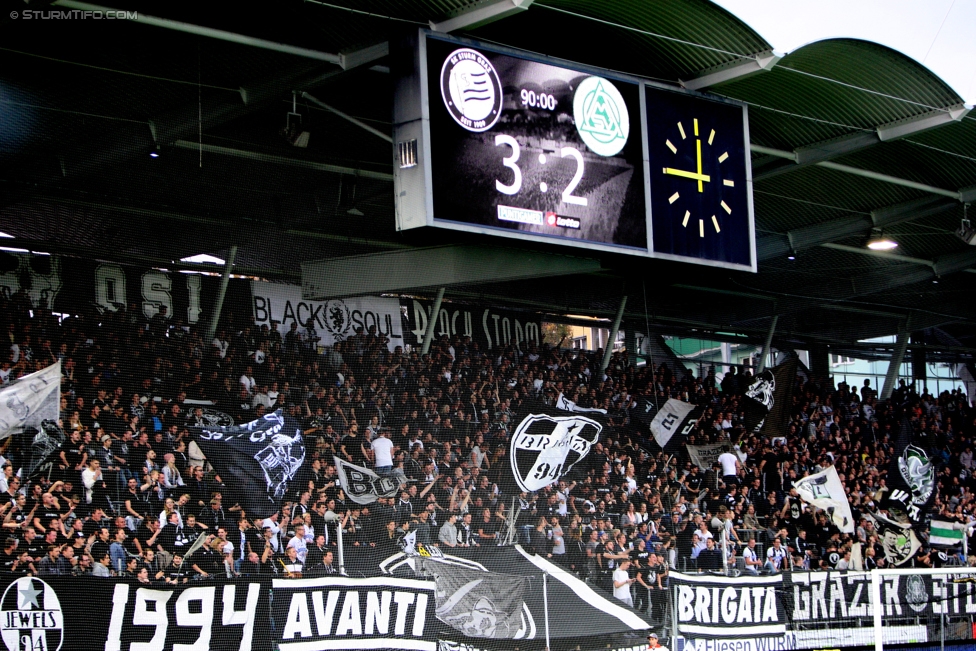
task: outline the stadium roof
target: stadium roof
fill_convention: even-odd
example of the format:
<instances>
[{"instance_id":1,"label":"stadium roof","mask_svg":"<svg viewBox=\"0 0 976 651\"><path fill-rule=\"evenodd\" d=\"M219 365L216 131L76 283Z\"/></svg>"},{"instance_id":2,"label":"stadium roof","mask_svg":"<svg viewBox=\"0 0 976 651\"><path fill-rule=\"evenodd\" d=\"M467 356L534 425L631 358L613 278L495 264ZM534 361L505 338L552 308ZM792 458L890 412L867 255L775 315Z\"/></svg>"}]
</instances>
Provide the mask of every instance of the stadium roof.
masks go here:
<instances>
[{"instance_id":1,"label":"stadium roof","mask_svg":"<svg viewBox=\"0 0 976 651\"><path fill-rule=\"evenodd\" d=\"M309 100L297 100L311 138L307 149L294 148L279 135L295 91L308 93L384 134L391 131L392 88L385 44L405 31L433 24L468 36L730 97L749 104L759 264L757 275L611 255L601 257L602 271L554 280L469 283L447 289L448 300L488 300L560 314L614 315L621 295L629 296L626 318L673 331L740 332L760 339L775 314L780 345L828 344L839 350L857 350L862 338L938 328L938 348L966 358L976 349L975 250L953 235L976 192L976 119L953 90L920 64L882 45L845 38L816 42L781 57L749 26L707 0L534 0L306 0L206 11L181 3L117 2L111 9L139 12L122 20L64 18L70 10L108 10L71 0L24 9L59 13L60 19L0 18L0 230L14 236L5 246L171 268L194 267L178 260L205 252L225 259L229 246L238 245L236 272L298 282L301 262L463 240L450 233L400 234L394 228L391 145ZM895 252L869 251L867 240L881 234L900 243Z\"/></svg>"}]
</instances>

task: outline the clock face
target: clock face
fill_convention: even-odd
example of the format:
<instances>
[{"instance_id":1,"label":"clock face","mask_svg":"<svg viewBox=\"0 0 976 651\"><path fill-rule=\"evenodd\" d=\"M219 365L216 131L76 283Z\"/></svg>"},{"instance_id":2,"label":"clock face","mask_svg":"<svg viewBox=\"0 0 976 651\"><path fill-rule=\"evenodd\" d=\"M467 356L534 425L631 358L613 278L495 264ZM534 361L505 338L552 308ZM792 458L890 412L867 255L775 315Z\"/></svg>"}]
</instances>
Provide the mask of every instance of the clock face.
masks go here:
<instances>
[{"instance_id":1,"label":"clock face","mask_svg":"<svg viewBox=\"0 0 976 651\"><path fill-rule=\"evenodd\" d=\"M727 266L753 267L751 203L749 197L743 107L690 95L647 87L647 128L653 247L654 253Z\"/></svg>"}]
</instances>

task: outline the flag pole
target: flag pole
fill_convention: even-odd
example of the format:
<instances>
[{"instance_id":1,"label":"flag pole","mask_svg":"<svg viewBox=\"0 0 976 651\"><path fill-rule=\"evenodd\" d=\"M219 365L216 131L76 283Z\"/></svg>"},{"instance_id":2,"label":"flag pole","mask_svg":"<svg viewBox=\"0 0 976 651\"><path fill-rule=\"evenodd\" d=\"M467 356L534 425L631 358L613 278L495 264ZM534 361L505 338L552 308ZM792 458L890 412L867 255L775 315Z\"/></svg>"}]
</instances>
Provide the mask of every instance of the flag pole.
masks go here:
<instances>
[{"instance_id":1,"label":"flag pole","mask_svg":"<svg viewBox=\"0 0 976 651\"><path fill-rule=\"evenodd\" d=\"M548 605L547 582L548 572L543 572L543 585L544 607L545 623L546 651L550 651L550 642L549 619Z\"/></svg>"}]
</instances>

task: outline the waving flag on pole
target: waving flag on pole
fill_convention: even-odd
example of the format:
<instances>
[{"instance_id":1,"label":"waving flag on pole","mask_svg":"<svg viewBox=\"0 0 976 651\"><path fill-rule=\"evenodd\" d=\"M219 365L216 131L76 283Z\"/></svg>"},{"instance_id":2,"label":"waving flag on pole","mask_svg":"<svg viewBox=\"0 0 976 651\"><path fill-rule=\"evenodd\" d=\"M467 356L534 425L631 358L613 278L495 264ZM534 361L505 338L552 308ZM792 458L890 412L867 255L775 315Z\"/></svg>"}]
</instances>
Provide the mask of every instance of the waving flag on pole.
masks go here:
<instances>
[{"instance_id":1,"label":"waving flag on pole","mask_svg":"<svg viewBox=\"0 0 976 651\"><path fill-rule=\"evenodd\" d=\"M695 405L675 399L669 399L661 408L650 424L650 428L655 440L662 449L669 453L680 447L701 416L702 410L696 409Z\"/></svg>"},{"instance_id":2,"label":"waving flag on pole","mask_svg":"<svg viewBox=\"0 0 976 651\"><path fill-rule=\"evenodd\" d=\"M216 427L190 427L191 436L218 474L224 479L233 500L240 504L249 517L268 517L279 509L289 484L304 462L305 448L300 425L296 419L278 410L252 422L238 426Z\"/></svg>"},{"instance_id":3,"label":"waving flag on pole","mask_svg":"<svg viewBox=\"0 0 976 651\"><path fill-rule=\"evenodd\" d=\"M794 487L800 497L803 501L827 512L835 526L843 533L853 533L855 529L851 508L843 486L835 468L831 466L825 470L802 478L795 483Z\"/></svg>"},{"instance_id":4,"label":"waving flag on pole","mask_svg":"<svg viewBox=\"0 0 976 651\"><path fill-rule=\"evenodd\" d=\"M33 428L38 431L42 431L42 421L47 420L58 422L60 408L61 362L57 362L49 367L23 377L0 389L0 439L23 433L27 428Z\"/></svg>"}]
</instances>

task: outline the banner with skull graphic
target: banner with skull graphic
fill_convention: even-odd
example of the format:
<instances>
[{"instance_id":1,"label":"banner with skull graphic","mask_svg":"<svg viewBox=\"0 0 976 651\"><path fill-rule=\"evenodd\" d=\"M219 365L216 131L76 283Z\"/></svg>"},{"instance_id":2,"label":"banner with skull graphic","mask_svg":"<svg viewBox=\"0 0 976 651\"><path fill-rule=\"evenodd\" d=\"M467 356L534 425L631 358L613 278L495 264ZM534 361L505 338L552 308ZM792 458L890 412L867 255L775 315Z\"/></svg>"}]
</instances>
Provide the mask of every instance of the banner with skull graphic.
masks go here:
<instances>
[{"instance_id":1,"label":"banner with skull graphic","mask_svg":"<svg viewBox=\"0 0 976 651\"><path fill-rule=\"evenodd\" d=\"M528 579L524 577L483 571L435 561L424 561L424 570L434 577L436 606L435 613L437 619L469 637L508 639L524 637L529 630L523 597Z\"/></svg>"},{"instance_id":2,"label":"banner with skull graphic","mask_svg":"<svg viewBox=\"0 0 976 651\"><path fill-rule=\"evenodd\" d=\"M237 426L207 428L203 427L190 427L191 436L229 489L234 491L230 496L230 503L238 502L250 517L267 517L279 509L291 481L304 462L305 449L300 422L278 410L254 421Z\"/></svg>"},{"instance_id":3,"label":"banner with skull graphic","mask_svg":"<svg viewBox=\"0 0 976 651\"><path fill-rule=\"evenodd\" d=\"M915 529L926 526L931 505L935 501L938 485L936 480L937 472L937 463L925 445L914 440L913 426L907 415L903 414L898 435L893 446L892 457L887 476L887 484L890 489L886 495L882 506L896 516L903 514Z\"/></svg>"},{"instance_id":4,"label":"banner with skull graphic","mask_svg":"<svg viewBox=\"0 0 976 651\"><path fill-rule=\"evenodd\" d=\"M512 433L509 452L510 456L511 479L519 491L533 492L538 491L570 474L576 465L584 460L597 442L606 423L606 413L601 410L580 410L570 400L560 400L559 404L566 408L550 407L539 401L527 402L522 409Z\"/></svg>"}]
</instances>

